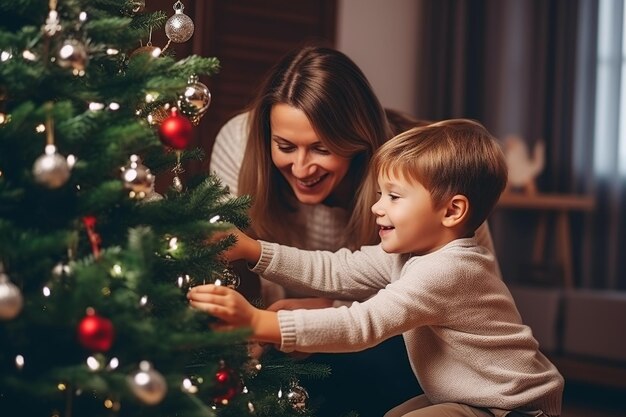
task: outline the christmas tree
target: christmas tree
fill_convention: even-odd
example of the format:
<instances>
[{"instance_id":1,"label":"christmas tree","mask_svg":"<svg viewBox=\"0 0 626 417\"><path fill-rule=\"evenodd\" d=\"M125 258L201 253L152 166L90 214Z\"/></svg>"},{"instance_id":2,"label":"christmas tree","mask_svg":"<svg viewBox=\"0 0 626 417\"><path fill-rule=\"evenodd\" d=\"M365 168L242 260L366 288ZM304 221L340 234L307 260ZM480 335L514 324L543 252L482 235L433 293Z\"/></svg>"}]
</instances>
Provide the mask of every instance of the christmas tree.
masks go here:
<instances>
[{"instance_id":1,"label":"christmas tree","mask_svg":"<svg viewBox=\"0 0 626 417\"><path fill-rule=\"evenodd\" d=\"M210 282L237 287L239 277L220 260L219 253L233 243L232 237L210 243L212 233L234 226L246 227L248 199L231 197L217 179L208 176L180 179L185 161L203 157L201 151L189 148L194 129L209 107L211 94L197 76L209 76L219 70L218 59L189 56L177 61L168 48L171 42L186 42L193 34L193 23L178 0L170 17L163 11L147 12L144 1L116 0L19 0L0 2L0 416L275 416L310 415L306 392L297 378L322 375L328 370L303 365L271 352L259 359L251 358L245 332L212 331L211 317L189 308L184 295L190 286ZM152 31L164 28L169 41L161 50L150 43ZM155 179L161 172L174 177L167 189L155 191Z\"/></svg>"}]
</instances>

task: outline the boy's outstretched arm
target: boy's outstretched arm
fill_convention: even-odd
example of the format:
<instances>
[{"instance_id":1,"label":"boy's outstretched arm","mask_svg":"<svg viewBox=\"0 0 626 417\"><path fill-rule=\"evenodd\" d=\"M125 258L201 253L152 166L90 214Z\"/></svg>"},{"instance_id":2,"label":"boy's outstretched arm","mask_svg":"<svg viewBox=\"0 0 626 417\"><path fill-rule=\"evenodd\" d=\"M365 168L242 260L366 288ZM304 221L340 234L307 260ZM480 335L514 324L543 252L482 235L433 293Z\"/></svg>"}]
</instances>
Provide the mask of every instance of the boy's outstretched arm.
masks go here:
<instances>
[{"instance_id":1,"label":"boy's outstretched arm","mask_svg":"<svg viewBox=\"0 0 626 417\"><path fill-rule=\"evenodd\" d=\"M191 306L218 318L232 326L250 328L252 332L252 338L258 341L276 344L281 344L281 337L277 313L259 309L250 304L240 293L227 287L209 284L192 287L187 294Z\"/></svg>"}]
</instances>

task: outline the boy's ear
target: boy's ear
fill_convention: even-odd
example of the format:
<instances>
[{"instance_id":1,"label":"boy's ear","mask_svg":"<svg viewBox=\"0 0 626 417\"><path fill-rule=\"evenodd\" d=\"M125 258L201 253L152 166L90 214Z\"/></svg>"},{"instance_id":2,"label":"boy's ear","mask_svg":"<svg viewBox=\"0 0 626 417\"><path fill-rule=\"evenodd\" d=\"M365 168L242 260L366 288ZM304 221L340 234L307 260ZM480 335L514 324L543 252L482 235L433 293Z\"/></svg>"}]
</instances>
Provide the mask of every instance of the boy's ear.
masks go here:
<instances>
[{"instance_id":1,"label":"boy's ear","mask_svg":"<svg viewBox=\"0 0 626 417\"><path fill-rule=\"evenodd\" d=\"M442 224L447 227L453 227L458 225L464 222L469 216L469 201L467 197L459 194L452 197L447 204L444 216L442 220Z\"/></svg>"}]
</instances>

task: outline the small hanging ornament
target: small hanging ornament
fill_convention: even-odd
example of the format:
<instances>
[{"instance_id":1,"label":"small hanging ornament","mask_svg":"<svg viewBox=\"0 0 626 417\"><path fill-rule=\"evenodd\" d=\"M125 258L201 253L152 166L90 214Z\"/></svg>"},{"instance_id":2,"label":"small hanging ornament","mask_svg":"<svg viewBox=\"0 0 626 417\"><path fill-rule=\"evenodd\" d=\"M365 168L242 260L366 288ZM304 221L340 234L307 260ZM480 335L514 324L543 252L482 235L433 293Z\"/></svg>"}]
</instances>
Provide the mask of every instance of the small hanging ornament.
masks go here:
<instances>
[{"instance_id":1,"label":"small hanging ornament","mask_svg":"<svg viewBox=\"0 0 626 417\"><path fill-rule=\"evenodd\" d=\"M72 68L72 74L79 76L83 76L88 62L88 56L86 47L83 43L76 39L66 39L62 44L57 53L57 64L63 68Z\"/></svg>"},{"instance_id":2,"label":"small hanging ornament","mask_svg":"<svg viewBox=\"0 0 626 417\"><path fill-rule=\"evenodd\" d=\"M148 361L141 361L139 365L139 370L127 379L129 386L136 397L144 403L148 405L154 405L160 403L167 393L167 385L164 377L157 371L156 371Z\"/></svg>"},{"instance_id":3,"label":"small hanging ornament","mask_svg":"<svg viewBox=\"0 0 626 417\"><path fill-rule=\"evenodd\" d=\"M169 105L167 106L161 106L157 107L150 112L146 118L150 125L155 125L160 126L162 123L169 115L168 109Z\"/></svg>"},{"instance_id":4,"label":"small hanging ornament","mask_svg":"<svg viewBox=\"0 0 626 417\"><path fill-rule=\"evenodd\" d=\"M46 139L46 145L44 149L44 154L36 159L33 166L33 175L36 182L48 188L53 189L58 188L65 184L70 176L71 167L66 158L57 153L54 143L54 123L51 115L52 107L52 103L46 103L47 116L45 125Z\"/></svg>"},{"instance_id":5,"label":"small hanging ornament","mask_svg":"<svg viewBox=\"0 0 626 417\"><path fill-rule=\"evenodd\" d=\"M9 123L11 118L10 114L6 113L6 109L5 108L7 96L6 92L4 88L0 86L0 126L4 125ZM2 60L1 56L1 52L0 55L0 61Z\"/></svg>"},{"instance_id":6,"label":"small hanging ornament","mask_svg":"<svg viewBox=\"0 0 626 417\"><path fill-rule=\"evenodd\" d=\"M278 395L279 399L284 401L292 407L296 411L301 412L305 412L309 396L308 392L296 381L292 381L288 389L283 393L281 389Z\"/></svg>"},{"instance_id":7,"label":"small hanging ornament","mask_svg":"<svg viewBox=\"0 0 626 417\"><path fill-rule=\"evenodd\" d=\"M180 176L184 171L181 161L181 151L176 152L177 161L175 165L172 169L172 173L174 174L172 182L172 186L175 191L179 192L179 193L183 191L183 185Z\"/></svg>"},{"instance_id":8,"label":"small hanging ornament","mask_svg":"<svg viewBox=\"0 0 626 417\"><path fill-rule=\"evenodd\" d=\"M227 288L236 289L240 284L240 277L232 268L226 267L219 273L215 272L213 273L212 280L215 285L229 287Z\"/></svg>"},{"instance_id":9,"label":"small hanging ornament","mask_svg":"<svg viewBox=\"0 0 626 417\"><path fill-rule=\"evenodd\" d=\"M0 262L0 320L10 320L16 317L21 312L23 305L23 297L19 288L11 282L9 278L4 272L2 264Z\"/></svg>"},{"instance_id":10,"label":"small hanging ornament","mask_svg":"<svg viewBox=\"0 0 626 417\"><path fill-rule=\"evenodd\" d=\"M149 203L163 200L164 199L163 195L162 195L157 192L153 189L142 199L142 203Z\"/></svg>"},{"instance_id":11,"label":"small hanging ornament","mask_svg":"<svg viewBox=\"0 0 626 417\"><path fill-rule=\"evenodd\" d=\"M91 351L100 352L107 352L111 347L114 340L114 329L111 321L103 317L96 314L93 308L87 308L87 314L79 323L77 329L77 334L80 344Z\"/></svg>"},{"instance_id":12,"label":"small hanging ornament","mask_svg":"<svg viewBox=\"0 0 626 417\"><path fill-rule=\"evenodd\" d=\"M70 176L70 167L66 159L58 153L56 151L56 146L49 144L45 146L44 154L37 158L33 166L33 175L36 182L48 188L53 189L58 188L66 183Z\"/></svg>"},{"instance_id":13,"label":"small hanging ornament","mask_svg":"<svg viewBox=\"0 0 626 417\"><path fill-rule=\"evenodd\" d=\"M162 51L161 48L153 46L152 44L148 44L140 47L131 52L130 56L131 58L138 55L143 54L148 54L156 58L160 56Z\"/></svg>"},{"instance_id":14,"label":"small hanging ornament","mask_svg":"<svg viewBox=\"0 0 626 417\"><path fill-rule=\"evenodd\" d=\"M198 81L198 75L191 75L188 80L188 83L183 94L179 98L177 103L183 114L189 117L192 123L196 126L199 124L200 120L209 108L211 101L211 93L206 85Z\"/></svg>"},{"instance_id":15,"label":"small hanging ornament","mask_svg":"<svg viewBox=\"0 0 626 417\"><path fill-rule=\"evenodd\" d=\"M242 388L242 383L239 374L234 370L226 366L222 360L220 364L221 366L216 373L213 386L211 391L212 393L212 398L215 405L227 405L235 396L241 392Z\"/></svg>"},{"instance_id":16,"label":"small hanging ornament","mask_svg":"<svg viewBox=\"0 0 626 417\"><path fill-rule=\"evenodd\" d=\"M179 114L176 108L172 108L171 111L170 116L163 120L159 129L159 136L162 143L174 149L181 150L187 147L190 143L192 138L193 128L192 124L186 117Z\"/></svg>"},{"instance_id":17,"label":"small hanging ornament","mask_svg":"<svg viewBox=\"0 0 626 417\"><path fill-rule=\"evenodd\" d=\"M82 219L85 226L92 249L93 256L97 259L99 256L100 250L101 238L99 234L95 231L96 219L94 216L86 216L82 218Z\"/></svg>"},{"instance_id":18,"label":"small hanging ornament","mask_svg":"<svg viewBox=\"0 0 626 417\"><path fill-rule=\"evenodd\" d=\"M149 40L145 46L141 46L129 54L130 59L131 58L138 55L144 54L148 54L155 58L159 57L163 51L158 47L153 46L151 41L152 33L152 27L150 27L149 36Z\"/></svg>"},{"instance_id":19,"label":"small hanging ornament","mask_svg":"<svg viewBox=\"0 0 626 417\"><path fill-rule=\"evenodd\" d=\"M165 30L167 36L169 40L175 43L183 43L190 39L194 32L194 24L191 18L183 13L184 7L183 3L180 0L175 3L173 7L175 14L166 21Z\"/></svg>"},{"instance_id":20,"label":"small hanging ornament","mask_svg":"<svg viewBox=\"0 0 626 417\"><path fill-rule=\"evenodd\" d=\"M136 14L136 13L140 13L144 11L145 7L145 0L133 0L129 3L131 3L131 11Z\"/></svg>"},{"instance_id":21,"label":"small hanging ornament","mask_svg":"<svg viewBox=\"0 0 626 417\"><path fill-rule=\"evenodd\" d=\"M62 27L60 24L58 13L56 10L57 0L49 0L49 12L45 23L42 29L45 36L50 37L54 36L58 32L62 31Z\"/></svg>"},{"instance_id":22,"label":"small hanging ornament","mask_svg":"<svg viewBox=\"0 0 626 417\"><path fill-rule=\"evenodd\" d=\"M129 195L131 198L142 199L151 193L154 189L155 177L146 166L142 164L140 157L134 154L130 156L128 164L121 168L121 175L126 189L130 190Z\"/></svg>"}]
</instances>

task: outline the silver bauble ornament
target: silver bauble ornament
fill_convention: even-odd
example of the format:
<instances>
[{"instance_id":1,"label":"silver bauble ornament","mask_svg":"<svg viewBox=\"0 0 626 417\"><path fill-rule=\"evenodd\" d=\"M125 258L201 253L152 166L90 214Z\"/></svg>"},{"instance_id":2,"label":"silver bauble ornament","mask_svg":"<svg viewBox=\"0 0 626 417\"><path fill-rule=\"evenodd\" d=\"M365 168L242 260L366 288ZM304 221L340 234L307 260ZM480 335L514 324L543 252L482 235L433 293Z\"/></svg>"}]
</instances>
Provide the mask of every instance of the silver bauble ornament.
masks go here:
<instances>
[{"instance_id":1,"label":"silver bauble ornament","mask_svg":"<svg viewBox=\"0 0 626 417\"><path fill-rule=\"evenodd\" d=\"M144 403L148 405L155 405L162 401L167 392L167 385L163 376L157 371L153 369L151 364L147 361L142 361L139 365L139 370L133 375L128 377L128 382L134 395Z\"/></svg>"},{"instance_id":2,"label":"silver bauble ornament","mask_svg":"<svg viewBox=\"0 0 626 417\"><path fill-rule=\"evenodd\" d=\"M194 32L194 24L191 18L183 13L184 5L179 1L177 1L174 6L175 14L168 19L165 25L165 31L167 36L172 42L179 43L183 43L190 39Z\"/></svg>"},{"instance_id":3,"label":"silver bauble ornament","mask_svg":"<svg viewBox=\"0 0 626 417\"><path fill-rule=\"evenodd\" d=\"M57 55L57 61L58 65L64 68L72 68L74 75L82 76L87 65L88 61L88 55L87 50L83 43L75 39L66 39L59 49Z\"/></svg>"},{"instance_id":4,"label":"silver bauble ornament","mask_svg":"<svg viewBox=\"0 0 626 417\"><path fill-rule=\"evenodd\" d=\"M220 273L214 272L213 275L213 282L215 285L219 285L227 287L232 289L236 289L240 284L240 277L235 271L230 268L224 268Z\"/></svg>"},{"instance_id":5,"label":"silver bauble ornament","mask_svg":"<svg viewBox=\"0 0 626 417\"><path fill-rule=\"evenodd\" d=\"M188 78L188 83L183 94L179 98L177 103L182 113L189 117L193 124L197 126L202 116L205 114L209 107L211 102L211 93L206 85L198 81L198 75L193 75Z\"/></svg>"},{"instance_id":6,"label":"silver bauble ornament","mask_svg":"<svg viewBox=\"0 0 626 417\"><path fill-rule=\"evenodd\" d=\"M53 145L47 145L45 148L44 154L37 158L33 166L33 175L36 182L47 187L52 189L60 187L66 183L70 176L70 167L66 159L56 152L56 147Z\"/></svg>"},{"instance_id":7,"label":"silver bauble ornament","mask_svg":"<svg viewBox=\"0 0 626 417\"><path fill-rule=\"evenodd\" d=\"M143 198L142 202L145 203L160 201L164 199L163 195L162 195L158 193L153 189Z\"/></svg>"},{"instance_id":8,"label":"silver bauble ornament","mask_svg":"<svg viewBox=\"0 0 626 417\"><path fill-rule=\"evenodd\" d=\"M6 274L0 270L0 319L4 320L8 320L12 319L18 315L22 309L23 305L23 297L19 288L11 282Z\"/></svg>"},{"instance_id":9,"label":"silver bauble ornament","mask_svg":"<svg viewBox=\"0 0 626 417\"><path fill-rule=\"evenodd\" d=\"M131 155L128 164L121 168L121 176L126 189L130 190L130 196L133 198L142 199L152 192L154 188L155 177L146 166L141 163L141 159L136 155Z\"/></svg>"},{"instance_id":10,"label":"silver bauble ornament","mask_svg":"<svg viewBox=\"0 0 626 417\"><path fill-rule=\"evenodd\" d=\"M295 410L300 412L305 411L309 397L308 392L302 387L296 383L292 383L287 391L283 395L284 400Z\"/></svg>"},{"instance_id":11,"label":"silver bauble ornament","mask_svg":"<svg viewBox=\"0 0 626 417\"><path fill-rule=\"evenodd\" d=\"M144 11L145 7L145 0L132 0L131 3L131 9L133 13L139 13Z\"/></svg>"}]
</instances>

